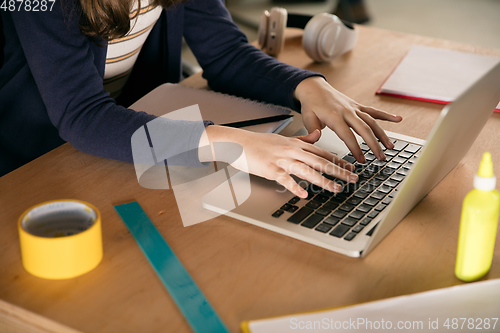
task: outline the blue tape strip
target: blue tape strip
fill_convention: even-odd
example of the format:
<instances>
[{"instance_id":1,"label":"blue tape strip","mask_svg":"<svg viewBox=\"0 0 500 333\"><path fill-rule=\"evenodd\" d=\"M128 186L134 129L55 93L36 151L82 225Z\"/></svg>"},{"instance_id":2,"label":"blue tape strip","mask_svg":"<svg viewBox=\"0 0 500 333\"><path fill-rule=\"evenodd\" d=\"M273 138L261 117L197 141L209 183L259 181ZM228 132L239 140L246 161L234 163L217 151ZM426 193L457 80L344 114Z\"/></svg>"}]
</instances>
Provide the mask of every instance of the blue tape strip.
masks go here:
<instances>
[{"instance_id":1,"label":"blue tape strip","mask_svg":"<svg viewBox=\"0 0 500 333\"><path fill-rule=\"evenodd\" d=\"M185 317L195 332L229 332L226 327L181 263L141 207L136 201L128 204L119 205L114 207L132 234L155 271Z\"/></svg>"}]
</instances>

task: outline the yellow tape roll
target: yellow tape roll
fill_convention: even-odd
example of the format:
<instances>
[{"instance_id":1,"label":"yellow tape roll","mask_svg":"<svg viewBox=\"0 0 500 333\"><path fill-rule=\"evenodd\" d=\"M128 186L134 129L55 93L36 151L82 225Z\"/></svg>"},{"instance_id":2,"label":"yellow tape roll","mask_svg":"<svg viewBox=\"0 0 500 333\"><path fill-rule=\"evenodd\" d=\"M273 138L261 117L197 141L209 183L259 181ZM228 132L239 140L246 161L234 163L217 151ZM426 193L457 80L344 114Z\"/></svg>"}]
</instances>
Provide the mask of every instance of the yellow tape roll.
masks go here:
<instances>
[{"instance_id":1,"label":"yellow tape roll","mask_svg":"<svg viewBox=\"0 0 500 333\"><path fill-rule=\"evenodd\" d=\"M22 259L23 265L28 272L36 276L49 279L63 279L72 278L88 272L97 266L103 257L102 245L101 222L100 212L91 204L76 200L60 200L46 202L32 207L22 214L18 222Z\"/></svg>"}]
</instances>

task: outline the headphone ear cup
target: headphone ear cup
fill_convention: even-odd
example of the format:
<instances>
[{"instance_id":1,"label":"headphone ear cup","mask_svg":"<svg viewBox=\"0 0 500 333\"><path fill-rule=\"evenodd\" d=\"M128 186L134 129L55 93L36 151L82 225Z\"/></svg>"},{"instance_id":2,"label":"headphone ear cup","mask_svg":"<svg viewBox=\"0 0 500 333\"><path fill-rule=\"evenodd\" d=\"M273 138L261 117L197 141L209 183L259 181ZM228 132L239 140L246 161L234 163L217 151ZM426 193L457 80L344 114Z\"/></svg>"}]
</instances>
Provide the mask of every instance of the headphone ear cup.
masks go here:
<instances>
[{"instance_id":1,"label":"headphone ear cup","mask_svg":"<svg viewBox=\"0 0 500 333\"><path fill-rule=\"evenodd\" d=\"M357 30L348 27L335 15L325 13L321 13L314 16L307 24L304 30L303 41L303 46L307 54L314 60L318 62L323 62L330 61L336 57L352 49L357 41Z\"/></svg>"},{"instance_id":2,"label":"headphone ear cup","mask_svg":"<svg viewBox=\"0 0 500 333\"><path fill-rule=\"evenodd\" d=\"M265 45L265 49L266 53L273 56L277 56L282 50L284 48L285 32L287 21L287 13L286 9L277 7L273 7L269 13L269 17L267 27L267 31Z\"/></svg>"},{"instance_id":3,"label":"headphone ear cup","mask_svg":"<svg viewBox=\"0 0 500 333\"><path fill-rule=\"evenodd\" d=\"M268 31L268 24L270 15L269 11L265 10L261 16L258 31L258 44L261 49L263 49L266 47L266 43Z\"/></svg>"}]
</instances>

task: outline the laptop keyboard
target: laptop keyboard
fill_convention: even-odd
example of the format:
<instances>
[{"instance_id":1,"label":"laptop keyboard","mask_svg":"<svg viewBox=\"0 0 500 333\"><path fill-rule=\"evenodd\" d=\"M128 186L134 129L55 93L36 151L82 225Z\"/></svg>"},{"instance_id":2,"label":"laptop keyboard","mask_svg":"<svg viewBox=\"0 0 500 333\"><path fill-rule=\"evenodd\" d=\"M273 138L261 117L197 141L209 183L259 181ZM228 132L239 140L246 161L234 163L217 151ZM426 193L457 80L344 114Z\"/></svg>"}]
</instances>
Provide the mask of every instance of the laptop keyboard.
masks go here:
<instances>
[{"instance_id":1,"label":"laptop keyboard","mask_svg":"<svg viewBox=\"0 0 500 333\"><path fill-rule=\"evenodd\" d=\"M358 183L349 183L325 174L323 176L343 185L342 191L336 194L310 183L306 188L309 195L305 200L295 196L284 204L271 215L276 218L285 218L289 222L348 241L352 240L365 228L371 228L367 235L371 236L376 226L369 225L391 202L397 191L400 184L409 172L418 155L421 146L400 140L391 139L395 146L393 150L388 150L380 144L386 156L386 161L379 161L364 142L360 146L366 159L366 164L358 163L350 152L343 159L355 165L355 172L359 178ZM301 208L296 204L306 202Z\"/></svg>"}]
</instances>

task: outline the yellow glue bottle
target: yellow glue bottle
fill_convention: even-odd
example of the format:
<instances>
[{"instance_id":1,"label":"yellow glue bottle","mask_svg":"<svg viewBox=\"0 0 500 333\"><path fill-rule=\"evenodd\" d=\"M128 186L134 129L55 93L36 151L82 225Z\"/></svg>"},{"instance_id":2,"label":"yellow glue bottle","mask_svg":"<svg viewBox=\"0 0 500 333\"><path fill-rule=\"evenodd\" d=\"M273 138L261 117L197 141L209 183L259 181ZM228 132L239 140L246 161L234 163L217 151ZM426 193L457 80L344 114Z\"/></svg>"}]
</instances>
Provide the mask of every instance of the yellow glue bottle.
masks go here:
<instances>
[{"instance_id":1,"label":"yellow glue bottle","mask_svg":"<svg viewBox=\"0 0 500 333\"><path fill-rule=\"evenodd\" d=\"M464 200L461 217L455 275L460 279L467 282L474 281L482 277L489 271L492 261L499 214L500 202L500 195L496 188L496 178L493 172L493 166L490 153L486 152L483 156L478 173L474 179L474 189L468 193Z\"/></svg>"}]
</instances>

